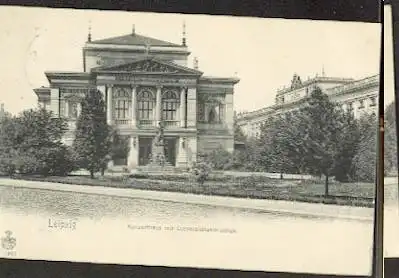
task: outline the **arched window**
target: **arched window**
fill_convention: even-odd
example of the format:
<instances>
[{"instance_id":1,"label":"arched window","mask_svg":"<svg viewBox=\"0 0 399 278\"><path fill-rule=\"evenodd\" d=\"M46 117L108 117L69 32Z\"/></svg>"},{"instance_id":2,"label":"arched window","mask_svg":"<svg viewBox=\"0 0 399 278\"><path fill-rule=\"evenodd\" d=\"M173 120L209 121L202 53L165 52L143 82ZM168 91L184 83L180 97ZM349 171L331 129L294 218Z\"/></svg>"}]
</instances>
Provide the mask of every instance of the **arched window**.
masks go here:
<instances>
[{"instance_id":1,"label":"arched window","mask_svg":"<svg viewBox=\"0 0 399 278\"><path fill-rule=\"evenodd\" d=\"M131 102L131 98L130 93L127 88L122 88L116 87L113 92L114 103L115 105L114 114L114 118L117 119L125 119L129 118Z\"/></svg>"},{"instance_id":2,"label":"arched window","mask_svg":"<svg viewBox=\"0 0 399 278\"><path fill-rule=\"evenodd\" d=\"M152 120L153 118L153 112L155 99L154 95L151 91L147 90L143 90L139 92L138 97L138 116L140 120Z\"/></svg>"},{"instance_id":3,"label":"arched window","mask_svg":"<svg viewBox=\"0 0 399 278\"><path fill-rule=\"evenodd\" d=\"M169 120L173 121L177 120L177 114L180 103L178 94L176 92L172 91L165 91L162 96L162 119L165 120Z\"/></svg>"},{"instance_id":4,"label":"arched window","mask_svg":"<svg viewBox=\"0 0 399 278\"><path fill-rule=\"evenodd\" d=\"M208 118L209 123L213 123L217 122L216 119L216 110L215 112L216 108L215 107L211 107Z\"/></svg>"}]
</instances>

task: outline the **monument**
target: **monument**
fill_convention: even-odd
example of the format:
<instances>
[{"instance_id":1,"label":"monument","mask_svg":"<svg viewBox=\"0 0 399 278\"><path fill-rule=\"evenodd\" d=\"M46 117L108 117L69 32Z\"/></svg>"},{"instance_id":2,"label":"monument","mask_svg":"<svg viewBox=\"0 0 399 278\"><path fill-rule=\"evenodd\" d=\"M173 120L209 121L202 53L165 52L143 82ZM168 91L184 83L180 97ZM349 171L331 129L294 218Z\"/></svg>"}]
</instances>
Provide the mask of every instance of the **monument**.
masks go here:
<instances>
[{"instance_id":1,"label":"monument","mask_svg":"<svg viewBox=\"0 0 399 278\"><path fill-rule=\"evenodd\" d=\"M159 123L158 129L156 135L153 140L152 145L152 150L150 158L150 161L148 166L152 168L154 167L158 168L159 167L171 166L169 162L167 160L165 155L165 151L164 130L164 124L161 120Z\"/></svg>"}]
</instances>

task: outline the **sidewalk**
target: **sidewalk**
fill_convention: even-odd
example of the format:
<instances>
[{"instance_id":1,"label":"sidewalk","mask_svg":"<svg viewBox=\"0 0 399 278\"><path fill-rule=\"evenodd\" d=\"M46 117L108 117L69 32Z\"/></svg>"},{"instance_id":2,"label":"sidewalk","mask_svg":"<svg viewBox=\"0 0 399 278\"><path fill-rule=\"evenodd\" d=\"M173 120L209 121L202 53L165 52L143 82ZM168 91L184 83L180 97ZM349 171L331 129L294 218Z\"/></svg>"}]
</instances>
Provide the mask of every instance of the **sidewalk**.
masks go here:
<instances>
[{"instance_id":1,"label":"sidewalk","mask_svg":"<svg viewBox=\"0 0 399 278\"><path fill-rule=\"evenodd\" d=\"M151 191L132 189L95 186L74 185L57 183L30 181L0 178L0 186L7 186L36 189L72 192L87 194L95 194L119 197L124 197L162 201L215 206L219 206L235 208L249 209L267 212L279 213L294 216L310 216L324 218L329 218L364 221L373 221L374 210L370 208L344 206L296 202L269 200L249 199L215 196L210 196L169 192Z\"/></svg>"}]
</instances>

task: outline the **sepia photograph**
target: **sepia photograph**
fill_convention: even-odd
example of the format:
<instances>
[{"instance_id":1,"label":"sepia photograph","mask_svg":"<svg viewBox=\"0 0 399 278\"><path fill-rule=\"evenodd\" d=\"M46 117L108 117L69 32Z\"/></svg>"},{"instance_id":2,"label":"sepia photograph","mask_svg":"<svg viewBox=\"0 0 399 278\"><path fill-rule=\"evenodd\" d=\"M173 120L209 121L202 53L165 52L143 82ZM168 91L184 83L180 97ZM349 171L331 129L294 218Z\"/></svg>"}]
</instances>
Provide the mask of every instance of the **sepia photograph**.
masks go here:
<instances>
[{"instance_id":1,"label":"sepia photograph","mask_svg":"<svg viewBox=\"0 0 399 278\"><path fill-rule=\"evenodd\" d=\"M399 257L399 241L398 237L399 229L399 218L398 173L397 134L396 111L397 105L395 101L395 80L394 63L392 6L387 4L384 8L384 96L384 119L385 123L384 132L384 172L385 170L384 186L384 257Z\"/></svg>"},{"instance_id":2,"label":"sepia photograph","mask_svg":"<svg viewBox=\"0 0 399 278\"><path fill-rule=\"evenodd\" d=\"M0 51L5 54L0 65L0 105L0 258L161 266L352 275L371 275L372 259L380 74L381 24L371 23L178 14L13 7L0 7ZM390 182L398 172L391 155L386 171ZM393 97L386 110L393 115Z\"/></svg>"}]
</instances>

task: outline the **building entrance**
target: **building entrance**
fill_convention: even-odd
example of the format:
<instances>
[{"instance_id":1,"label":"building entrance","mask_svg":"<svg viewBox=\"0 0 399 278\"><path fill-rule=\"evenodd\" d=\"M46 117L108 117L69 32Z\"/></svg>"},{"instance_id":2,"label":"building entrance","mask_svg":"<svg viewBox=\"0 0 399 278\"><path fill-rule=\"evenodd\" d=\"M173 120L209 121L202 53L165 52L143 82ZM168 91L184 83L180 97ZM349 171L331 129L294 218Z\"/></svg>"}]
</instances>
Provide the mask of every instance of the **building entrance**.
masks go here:
<instances>
[{"instance_id":1,"label":"building entrance","mask_svg":"<svg viewBox=\"0 0 399 278\"><path fill-rule=\"evenodd\" d=\"M152 151L152 144L153 138L151 137L139 137L139 165L141 166L149 164ZM164 140L165 146L164 150L166 159L171 165L175 166L176 162L176 150L177 138L173 137L165 137Z\"/></svg>"}]
</instances>

